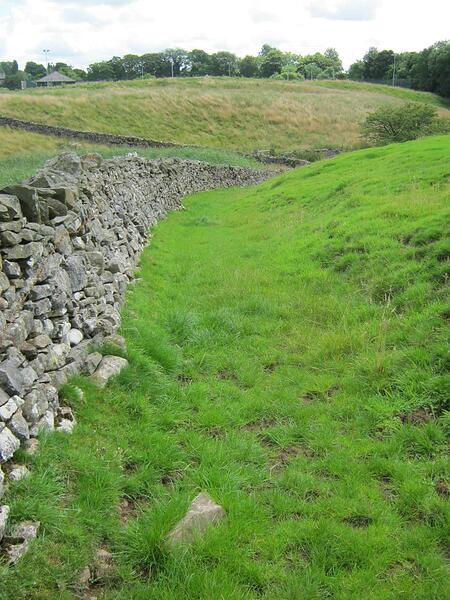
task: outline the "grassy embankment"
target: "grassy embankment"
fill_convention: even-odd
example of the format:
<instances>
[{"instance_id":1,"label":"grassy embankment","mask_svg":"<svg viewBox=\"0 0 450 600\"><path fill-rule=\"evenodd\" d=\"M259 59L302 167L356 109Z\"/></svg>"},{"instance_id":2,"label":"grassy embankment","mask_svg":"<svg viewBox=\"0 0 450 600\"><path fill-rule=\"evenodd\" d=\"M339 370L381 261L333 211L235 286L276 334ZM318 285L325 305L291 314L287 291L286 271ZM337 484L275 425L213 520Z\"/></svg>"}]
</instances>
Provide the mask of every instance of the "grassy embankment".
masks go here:
<instances>
[{"instance_id":1,"label":"grassy embankment","mask_svg":"<svg viewBox=\"0 0 450 600\"><path fill-rule=\"evenodd\" d=\"M145 137L160 140L247 152L256 149L273 149L279 151L291 151L326 147L351 149L361 146L360 125L368 113L383 104L395 105L412 100L436 104L443 115L450 115L440 98L431 94L386 86L334 81L318 82L285 82L237 78L179 78L97 84L87 84L59 89L43 89L0 93L0 114L33 121L87 130Z\"/></svg>"},{"instance_id":2,"label":"grassy embankment","mask_svg":"<svg viewBox=\"0 0 450 600\"><path fill-rule=\"evenodd\" d=\"M214 164L224 164L256 168L263 168L262 164L252 159L242 156L235 152L211 148L152 148L146 149L138 148L103 146L75 143L69 140L63 140L49 136L13 130L6 128L0 128L0 188L20 181L36 172L47 159L64 151L74 151L80 154L87 152L98 152L106 158L125 154L129 152L136 152L141 156L151 159L167 157L175 157L205 161Z\"/></svg>"},{"instance_id":3,"label":"grassy embankment","mask_svg":"<svg viewBox=\"0 0 450 600\"><path fill-rule=\"evenodd\" d=\"M448 597L448 419L446 409L446 321L450 312L445 302L449 248L444 237L449 215L449 138L443 137L352 153L293 172L249 190L231 190L200 194L186 200L187 211L174 213L154 230L153 241L142 257L141 281L129 290L122 331L127 338L130 366L102 393L81 377L75 381L86 393L83 401L77 400L70 385L65 392L80 421L71 437L59 433L41 439L41 452L31 461L32 477L15 484L5 500L12 508L12 521L33 518L42 522L41 534L28 555L15 569L0 568L0 597L9 599L74 599L80 574L100 545L112 551L115 563L107 578L94 581L85 594L108 600L191 599L299 599L441 600ZM164 547L164 537L199 491L206 490L226 509L227 519L187 550L173 554Z\"/></svg>"}]
</instances>

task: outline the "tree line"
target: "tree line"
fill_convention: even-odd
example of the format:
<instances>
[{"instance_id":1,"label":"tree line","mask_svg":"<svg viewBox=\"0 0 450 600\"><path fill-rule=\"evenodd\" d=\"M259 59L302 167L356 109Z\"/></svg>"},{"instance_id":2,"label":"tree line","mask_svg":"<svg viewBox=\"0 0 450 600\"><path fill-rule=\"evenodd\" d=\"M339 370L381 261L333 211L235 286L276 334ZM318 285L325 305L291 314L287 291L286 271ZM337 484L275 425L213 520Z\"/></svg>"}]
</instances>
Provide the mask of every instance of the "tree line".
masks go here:
<instances>
[{"instance_id":1,"label":"tree line","mask_svg":"<svg viewBox=\"0 0 450 600\"><path fill-rule=\"evenodd\" d=\"M257 56L248 55L241 58L230 52L222 51L210 54L200 49L188 51L178 48L138 55L128 54L122 57L116 56L109 60L92 63L86 70L75 68L62 62L49 65L49 71L57 70L73 79L90 81L123 80L158 77L220 76L235 76L292 80L313 79L350 79L359 81L404 82L415 89L428 91L450 97L450 41L441 41L419 52L409 52L395 53L391 50L380 50L371 47L363 58L357 61L345 72L338 52L333 48L303 56L264 44ZM5 74L5 85L13 89L21 87L21 81L39 79L48 72L43 65L32 61L27 62L23 71L19 70L17 61L0 62L0 66Z\"/></svg>"},{"instance_id":2,"label":"tree line","mask_svg":"<svg viewBox=\"0 0 450 600\"><path fill-rule=\"evenodd\" d=\"M396 80L404 80L414 89L432 92L445 97L450 97L450 41L441 41L419 52L409 52L395 53L391 50L378 51L375 47L370 48L363 58L352 64L348 71L348 77L353 80L390 82L395 83Z\"/></svg>"}]
</instances>

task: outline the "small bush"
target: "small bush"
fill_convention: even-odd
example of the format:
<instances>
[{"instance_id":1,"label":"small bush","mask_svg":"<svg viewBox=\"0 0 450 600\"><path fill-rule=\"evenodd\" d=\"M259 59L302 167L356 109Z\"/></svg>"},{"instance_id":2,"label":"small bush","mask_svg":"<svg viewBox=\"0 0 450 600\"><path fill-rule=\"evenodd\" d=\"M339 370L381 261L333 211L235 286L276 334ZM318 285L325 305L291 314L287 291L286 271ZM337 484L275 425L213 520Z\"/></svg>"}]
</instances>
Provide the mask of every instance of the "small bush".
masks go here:
<instances>
[{"instance_id":1,"label":"small bush","mask_svg":"<svg viewBox=\"0 0 450 600\"><path fill-rule=\"evenodd\" d=\"M363 136L371 143L381 145L396 142L401 142L416 139L419 137L436 133L436 108L430 105L419 103L408 103L399 107L383 107L368 115L362 127Z\"/></svg>"}]
</instances>

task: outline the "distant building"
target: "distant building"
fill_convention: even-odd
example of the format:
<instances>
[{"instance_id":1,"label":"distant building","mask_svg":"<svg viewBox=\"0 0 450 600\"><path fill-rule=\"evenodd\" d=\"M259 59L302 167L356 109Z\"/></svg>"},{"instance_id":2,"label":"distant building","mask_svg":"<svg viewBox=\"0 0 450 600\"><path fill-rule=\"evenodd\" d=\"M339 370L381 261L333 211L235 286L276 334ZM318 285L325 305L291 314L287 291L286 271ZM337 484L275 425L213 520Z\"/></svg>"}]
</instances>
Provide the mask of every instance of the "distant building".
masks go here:
<instances>
[{"instance_id":1,"label":"distant building","mask_svg":"<svg viewBox=\"0 0 450 600\"><path fill-rule=\"evenodd\" d=\"M53 71L53 72L41 78L36 81L37 86L55 86L69 84L74 84L76 81L67 76L62 74L57 71Z\"/></svg>"},{"instance_id":2,"label":"distant building","mask_svg":"<svg viewBox=\"0 0 450 600\"><path fill-rule=\"evenodd\" d=\"M0 86L3 86L5 84L6 76L5 72L0 67Z\"/></svg>"}]
</instances>

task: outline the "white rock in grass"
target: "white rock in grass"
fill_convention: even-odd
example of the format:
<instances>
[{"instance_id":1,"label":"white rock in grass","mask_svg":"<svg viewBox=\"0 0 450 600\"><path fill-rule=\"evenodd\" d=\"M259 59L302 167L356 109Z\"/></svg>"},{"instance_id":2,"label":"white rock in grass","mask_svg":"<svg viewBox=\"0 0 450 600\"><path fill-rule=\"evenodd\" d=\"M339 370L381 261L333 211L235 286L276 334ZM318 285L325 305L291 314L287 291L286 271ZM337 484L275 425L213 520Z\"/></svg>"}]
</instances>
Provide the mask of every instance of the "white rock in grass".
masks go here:
<instances>
[{"instance_id":1,"label":"white rock in grass","mask_svg":"<svg viewBox=\"0 0 450 600\"><path fill-rule=\"evenodd\" d=\"M34 438L33 438L26 440L24 443L24 449L27 454L31 456L34 456L37 452L39 448L39 443L38 439Z\"/></svg>"},{"instance_id":2,"label":"white rock in grass","mask_svg":"<svg viewBox=\"0 0 450 600\"><path fill-rule=\"evenodd\" d=\"M104 356L95 372L92 376L92 378L97 385L101 388L105 387L111 377L118 375L124 368L128 366L128 361L122 357L112 356Z\"/></svg>"},{"instance_id":3,"label":"white rock in grass","mask_svg":"<svg viewBox=\"0 0 450 600\"><path fill-rule=\"evenodd\" d=\"M5 476L0 466L0 500L3 496L5 491L5 483L4 485Z\"/></svg>"},{"instance_id":4,"label":"white rock in grass","mask_svg":"<svg viewBox=\"0 0 450 600\"><path fill-rule=\"evenodd\" d=\"M168 545L174 547L180 544L189 544L193 542L195 538L203 533L209 525L216 523L225 517L226 513L222 507L214 502L212 498L205 492L201 492L193 501L186 515L174 528L167 537L167 541Z\"/></svg>"},{"instance_id":5,"label":"white rock in grass","mask_svg":"<svg viewBox=\"0 0 450 600\"><path fill-rule=\"evenodd\" d=\"M71 420L67 419L61 419L56 429L56 431L64 433L71 434L73 431L75 424L75 422Z\"/></svg>"},{"instance_id":6,"label":"white rock in grass","mask_svg":"<svg viewBox=\"0 0 450 600\"><path fill-rule=\"evenodd\" d=\"M17 465L9 471L9 480L12 481L18 481L30 475L30 472L26 466L22 465Z\"/></svg>"},{"instance_id":7,"label":"white rock in grass","mask_svg":"<svg viewBox=\"0 0 450 600\"><path fill-rule=\"evenodd\" d=\"M0 541L2 540L5 532L9 515L10 510L9 506L5 505L1 506L0 507Z\"/></svg>"},{"instance_id":8,"label":"white rock in grass","mask_svg":"<svg viewBox=\"0 0 450 600\"><path fill-rule=\"evenodd\" d=\"M31 541L36 538L40 523L38 522L24 521L26 522L19 523L13 530L10 536L6 537L5 536L6 554L9 564L14 564L24 556L28 552Z\"/></svg>"},{"instance_id":9,"label":"white rock in grass","mask_svg":"<svg viewBox=\"0 0 450 600\"><path fill-rule=\"evenodd\" d=\"M15 452L20 446L20 442L12 433L6 426L0 433L0 463L5 462L11 458Z\"/></svg>"}]
</instances>

